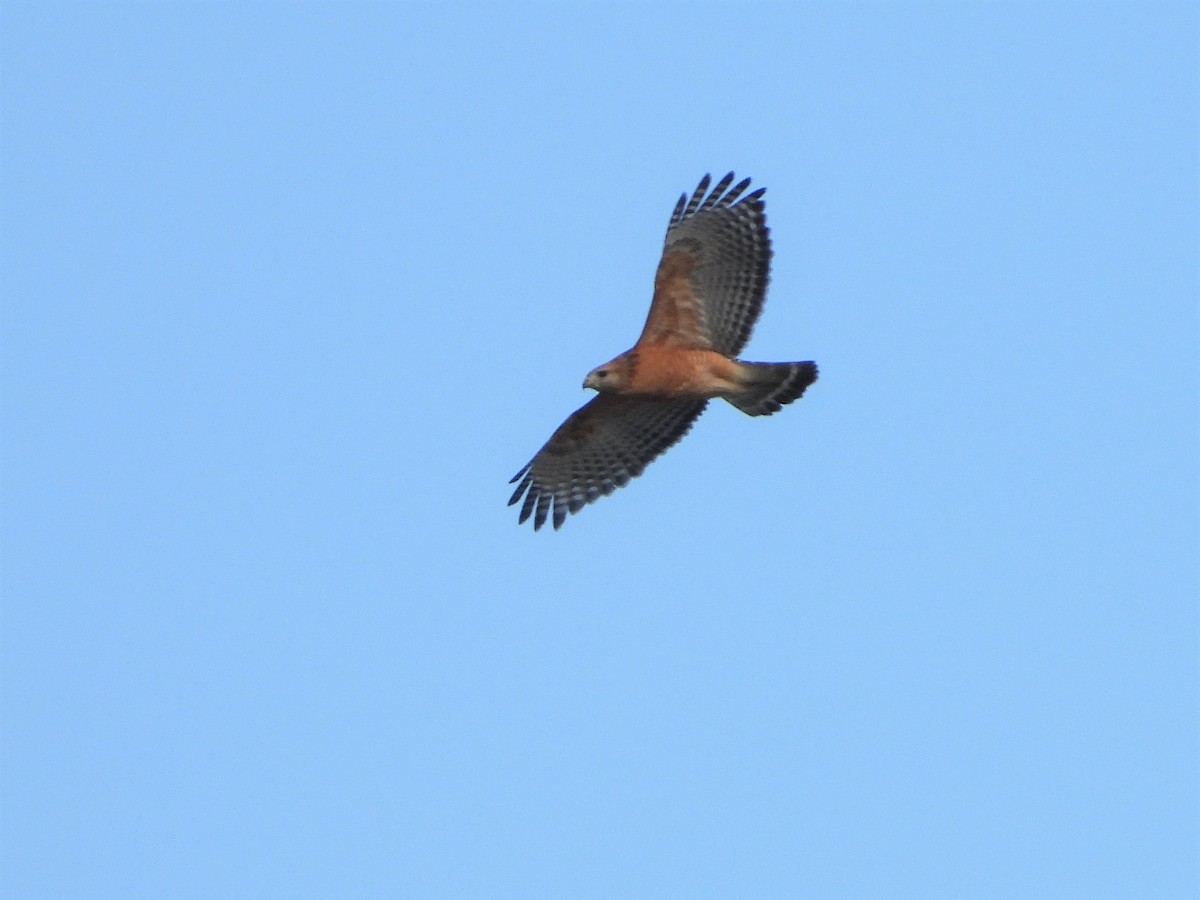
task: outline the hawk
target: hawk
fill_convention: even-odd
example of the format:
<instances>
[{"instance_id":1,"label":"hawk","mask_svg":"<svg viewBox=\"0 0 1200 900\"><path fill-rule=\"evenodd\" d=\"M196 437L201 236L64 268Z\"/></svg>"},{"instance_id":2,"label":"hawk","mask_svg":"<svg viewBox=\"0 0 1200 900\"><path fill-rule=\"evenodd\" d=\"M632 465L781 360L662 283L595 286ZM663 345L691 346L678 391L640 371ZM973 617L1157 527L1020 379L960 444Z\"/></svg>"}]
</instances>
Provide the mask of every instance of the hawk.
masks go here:
<instances>
[{"instance_id":1,"label":"hawk","mask_svg":"<svg viewBox=\"0 0 1200 900\"><path fill-rule=\"evenodd\" d=\"M800 397L819 375L815 362L771 363L741 362L736 357L748 340L765 300L772 252L762 199L765 187L745 195L752 179L747 178L734 185L732 171L709 190L711 179L707 174L691 196L681 195L671 217L655 279L653 299L643 331L633 348L588 373L582 385L599 393L564 422L531 461L509 482L518 484L508 505L522 501L519 523L533 517L536 531L551 517L556 530L570 514L639 476L648 464L686 435L711 398L722 398L750 416L770 415Z\"/></svg>"}]
</instances>

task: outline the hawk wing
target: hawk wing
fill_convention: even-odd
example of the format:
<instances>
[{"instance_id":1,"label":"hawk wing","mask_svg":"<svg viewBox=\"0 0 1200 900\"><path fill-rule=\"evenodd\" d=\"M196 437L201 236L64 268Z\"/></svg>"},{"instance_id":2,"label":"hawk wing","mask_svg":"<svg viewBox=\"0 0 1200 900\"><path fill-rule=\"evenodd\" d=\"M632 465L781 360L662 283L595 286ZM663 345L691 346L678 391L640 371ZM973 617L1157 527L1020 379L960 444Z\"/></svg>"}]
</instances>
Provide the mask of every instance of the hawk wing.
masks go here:
<instances>
[{"instance_id":1,"label":"hawk wing","mask_svg":"<svg viewBox=\"0 0 1200 900\"><path fill-rule=\"evenodd\" d=\"M743 348L762 309L769 278L771 247L762 198L765 188L741 197L750 183L749 177L730 188L734 176L731 171L705 196L712 179L706 174L689 200L686 194L681 196L674 210L666 236L664 251L656 276L654 296L646 324L638 343L665 343L678 346L710 348L733 358Z\"/></svg>"},{"instance_id":2,"label":"hawk wing","mask_svg":"<svg viewBox=\"0 0 1200 900\"><path fill-rule=\"evenodd\" d=\"M552 512L554 528L560 528L567 515L622 486L641 473L648 464L683 437L708 403L698 399L666 400L602 393L571 415L532 460L509 483L520 481L508 504L513 505L525 496L518 522L523 523L533 514L535 530L540 529Z\"/></svg>"}]
</instances>

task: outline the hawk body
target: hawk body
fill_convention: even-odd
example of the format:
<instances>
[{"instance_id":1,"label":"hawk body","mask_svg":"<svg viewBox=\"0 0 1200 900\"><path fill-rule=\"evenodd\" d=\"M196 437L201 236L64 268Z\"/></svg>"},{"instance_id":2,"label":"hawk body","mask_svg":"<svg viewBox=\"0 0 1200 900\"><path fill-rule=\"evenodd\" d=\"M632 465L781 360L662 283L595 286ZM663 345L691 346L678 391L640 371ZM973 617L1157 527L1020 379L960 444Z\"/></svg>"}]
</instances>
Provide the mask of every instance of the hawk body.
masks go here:
<instances>
[{"instance_id":1,"label":"hawk body","mask_svg":"<svg viewBox=\"0 0 1200 900\"><path fill-rule=\"evenodd\" d=\"M569 417L533 459L511 480L519 483L509 503L522 502L520 523L533 516L536 531L551 517L557 530L568 515L641 474L645 466L684 436L712 398L723 398L749 415L769 415L799 397L817 377L816 363L749 363L735 358L748 340L765 300L771 253L761 188L743 197L750 178L734 186L731 172L709 192L710 177L706 175L690 198L684 194L674 208L655 280L654 297L641 335L635 347L589 373L583 385L600 394Z\"/></svg>"},{"instance_id":2,"label":"hawk body","mask_svg":"<svg viewBox=\"0 0 1200 900\"><path fill-rule=\"evenodd\" d=\"M686 395L709 399L740 390L740 363L710 349L694 347L678 347L668 343L656 343L635 348L593 371L583 385L603 391L670 398ZM608 373L600 377L600 371Z\"/></svg>"}]
</instances>

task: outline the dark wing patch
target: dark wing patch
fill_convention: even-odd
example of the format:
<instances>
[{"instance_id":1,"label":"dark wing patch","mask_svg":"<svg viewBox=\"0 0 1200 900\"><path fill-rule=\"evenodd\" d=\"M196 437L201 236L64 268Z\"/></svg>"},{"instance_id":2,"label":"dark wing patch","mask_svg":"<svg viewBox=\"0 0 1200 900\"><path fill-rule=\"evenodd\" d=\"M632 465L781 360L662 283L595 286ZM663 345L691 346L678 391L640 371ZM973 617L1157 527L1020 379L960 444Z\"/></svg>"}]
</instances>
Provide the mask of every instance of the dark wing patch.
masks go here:
<instances>
[{"instance_id":1,"label":"dark wing patch","mask_svg":"<svg viewBox=\"0 0 1200 900\"><path fill-rule=\"evenodd\" d=\"M736 356L745 345L760 314L769 282L771 247L761 188L742 197L752 181L748 178L731 187L734 177L731 171L709 192L711 178L706 174L691 197L681 196L671 216L656 288L664 281L664 266L681 269L681 253L689 258L688 284L699 310L698 317L707 336L707 345L728 356ZM663 293L659 291L643 334L646 340L654 340L654 325L680 316L655 309Z\"/></svg>"},{"instance_id":2,"label":"dark wing patch","mask_svg":"<svg viewBox=\"0 0 1200 900\"><path fill-rule=\"evenodd\" d=\"M571 415L532 460L509 483L520 481L508 504L516 504L524 497L519 520L522 524L532 515L536 531L551 517L556 530L568 515L639 476L647 465L684 436L707 405L705 399L668 400L601 394Z\"/></svg>"}]
</instances>

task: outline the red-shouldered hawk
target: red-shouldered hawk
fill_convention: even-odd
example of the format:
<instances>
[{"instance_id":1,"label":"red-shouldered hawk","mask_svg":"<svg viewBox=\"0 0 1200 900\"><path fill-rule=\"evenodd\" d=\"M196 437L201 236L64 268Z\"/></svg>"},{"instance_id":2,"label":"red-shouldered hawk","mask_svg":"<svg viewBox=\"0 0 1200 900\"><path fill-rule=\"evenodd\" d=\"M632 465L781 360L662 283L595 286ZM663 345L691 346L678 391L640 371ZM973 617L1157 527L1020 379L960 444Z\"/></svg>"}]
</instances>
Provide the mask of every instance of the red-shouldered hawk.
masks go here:
<instances>
[{"instance_id":1,"label":"red-shouldered hawk","mask_svg":"<svg viewBox=\"0 0 1200 900\"><path fill-rule=\"evenodd\" d=\"M684 436L712 398L723 398L750 416L769 415L802 396L819 375L815 362L757 363L739 361L736 356L748 340L762 307L769 279L771 248L761 189L741 197L750 183L749 177L731 188L734 176L731 171L707 194L711 179L706 174L690 198L681 195L672 215L656 276L653 300L643 332L633 348L587 374L583 387L596 389L598 395L568 418L532 460L511 481L519 483L508 504L513 506L524 496L519 522L533 516L536 531L551 517L557 530L568 515L641 474L645 466Z\"/></svg>"}]
</instances>

